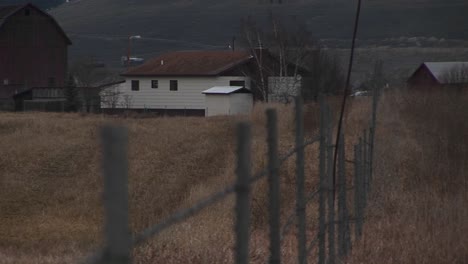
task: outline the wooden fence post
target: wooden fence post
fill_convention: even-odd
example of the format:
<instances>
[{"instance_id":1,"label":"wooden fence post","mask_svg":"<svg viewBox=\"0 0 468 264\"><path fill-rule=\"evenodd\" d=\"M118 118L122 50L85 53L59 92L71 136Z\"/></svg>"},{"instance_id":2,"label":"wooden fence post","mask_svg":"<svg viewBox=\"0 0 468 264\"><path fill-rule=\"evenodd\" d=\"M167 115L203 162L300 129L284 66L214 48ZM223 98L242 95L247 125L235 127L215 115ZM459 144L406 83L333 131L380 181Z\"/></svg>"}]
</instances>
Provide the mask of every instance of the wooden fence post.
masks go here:
<instances>
[{"instance_id":1,"label":"wooden fence post","mask_svg":"<svg viewBox=\"0 0 468 264\"><path fill-rule=\"evenodd\" d=\"M363 154L362 152L363 157L362 161L363 167L361 172L363 176L364 188L365 199L364 200L364 207L368 206L367 205L367 201L369 188L369 178L368 171L369 173L368 166L368 149L369 143L367 130L366 128L363 132L364 136L363 141L363 146L362 144L363 150Z\"/></svg>"},{"instance_id":2,"label":"wooden fence post","mask_svg":"<svg viewBox=\"0 0 468 264\"><path fill-rule=\"evenodd\" d=\"M249 195L250 191L251 165L251 133L250 125L246 123L240 123L237 128L237 142L238 146L237 151L237 167L236 172L237 176L236 193L236 226L235 224L236 242L235 263L240 264L247 264L249 261L249 236L250 214Z\"/></svg>"},{"instance_id":3,"label":"wooden fence post","mask_svg":"<svg viewBox=\"0 0 468 264\"><path fill-rule=\"evenodd\" d=\"M101 263L110 264L127 264L131 263L131 234L129 226L128 203L128 168L127 151L128 137L127 130L121 127L105 126L101 132L101 138L103 150L103 160L102 165L104 178L105 232L105 240L106 246Z\"/></svg>"},{"instance_id":4,"label":"wooden fence post","mask_svg":"<svg viewBox=\"0 0 468 264\"><path fill-rule=\"evenodd\" d=\"M319 243L318 250L318 264L324 264L326 259L326 248L325 244L326 226L326 198L325 191L327 186L326 179L326 167L327 139L326 126L328 123L323 93L319 95L320 109L320 118L319 131L320 133L319 160L319 207L318 211L319 215L319 228L318 239Z\"/></svg>"},{"instance_id":5,"label":"wooden fence post","mask_svg":"<svg viewBox=\"0 0 468 264\"><path fill-rule=\"evenodd\" d=\"M326 109L327 118L328 122L327 127L327 149L328 147L327 156L327 164L328 198L328 247L329 251L328 258L328 264L335 264L335 220L334 190L335 186L333 186L334 181L333 174L333 162L334 154L333 156L334 148L332 138L333 128L331 120L332 120L332 115L329 106L327 106Z\"/></svg>"},{"instance_id":6,"label":"wooden fence post","mask_svg":"<svg viewBox=\"0 0 468 264\"><path fill-rule=\"evenodd\" d=\"M349 227L348 220L348 213L346 201L347 195L347 190L345 166L345 145L344 138L343 134L340 134L340 143L338 149L338 186L339 190L338 197L338 210L339 214L338 237L338 255L343 258L347 253L348 247L348 243L347 239Z\"/></svg>"},{"instance_id":7,"label":"wooden fence post","mask_svg":"<svg viewBox=\"0 0 468 264\"><path fill-rule=\"evenodd\" d=\"M354 148L355 171L354 180L354 192L355 198L354 196L355 201L354 206L355 230L355 238L356 240L360 238L362 233L362 216L363 204L364 188L361 171L362 169L362 140L363 139L359 138L359 142Z\"/></svg>"},{"instance_id":8,"label":"wooden fence post","mask_svg":"<svg viewBox=\"0 0 468 264\"><path fill-rule=\"evenodd\" d=\"M296 201L297 223L297 232L298 252L298 256L299 264L307 264L306 239L306 231L305 206L304 187L305 183L304 176L304 127L303 120L304 122L303 105L302 98L298 96L295 99L295 106L296 138L296 172Z\"/></svg>"},{"instance_id":9,"label":"wooden fence post","mask_svg":"<svg viewBox=\"0 0 468 264\"><path fill-rule=\"evenodd\" d=\"M278 162L278 140L277 117L276 109L267 109L267 125L268 161L269 204L270 244L270 253L269 264L281 264L280 225L280 182Z\"/></svg>"}]
</instances>

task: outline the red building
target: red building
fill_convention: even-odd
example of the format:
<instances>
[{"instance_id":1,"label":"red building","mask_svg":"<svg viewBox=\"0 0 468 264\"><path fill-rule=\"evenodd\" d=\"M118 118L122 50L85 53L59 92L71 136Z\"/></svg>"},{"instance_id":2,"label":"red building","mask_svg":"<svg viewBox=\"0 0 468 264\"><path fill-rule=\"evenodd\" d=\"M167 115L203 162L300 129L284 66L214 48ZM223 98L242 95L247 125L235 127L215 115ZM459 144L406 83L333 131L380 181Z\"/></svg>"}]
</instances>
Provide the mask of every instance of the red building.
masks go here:
<instances>
[{"instance_id":1,"label":"red building","mask_svg":"<svg viewBox=\"0 0 468 264\"><path fill-rule=\"evenodd\" d=\"M8 6L0 6L0 102L4 108L12 108L14 94L32 87L52 87L63 86L65 82L67 73L67 56L68 46L71 45L71 41L53 17L31 4Z\"/></svg>"},{"instance_id":2,"label":"red building","mask_svg":"<svg viewBox=\"0 0 468 264\"><path fill-rule=\"evenodd\" d=\"M415 88L418 87L426 88L433 87L464 87L468 86L468 62L425 62L420 65L410 77L407 81L408 86Z\"/></svg>"}]
</instances>

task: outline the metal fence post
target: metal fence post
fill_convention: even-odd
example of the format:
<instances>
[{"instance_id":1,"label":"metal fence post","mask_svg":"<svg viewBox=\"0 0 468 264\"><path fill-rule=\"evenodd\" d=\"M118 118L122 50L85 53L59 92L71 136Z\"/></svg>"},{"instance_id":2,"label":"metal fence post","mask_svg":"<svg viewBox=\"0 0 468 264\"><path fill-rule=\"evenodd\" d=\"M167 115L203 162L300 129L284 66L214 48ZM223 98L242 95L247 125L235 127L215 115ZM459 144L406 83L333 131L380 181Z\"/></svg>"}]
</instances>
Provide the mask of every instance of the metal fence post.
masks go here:
<instances>
[{"instance_id":1,"label":"metal fence post","mask_svg":"<svg viewBox=\"0 0 468 264\"><path fill-rule=\"evenodd\" d=\"M380 92L380 87L378 87L374 85L373 89L372 112L371 125L370 130L371 128L370 143L370 182L372 183L373 178L373 174L374 154L375 148L374 144L375 140L376 125L378 101Z\"/></svg>"},{"instance_id":2,"label":"metal fence post","mask_svg":"<svg viewBox=\"0 0 468 264\"><path fill-rule=\"evenodd\" d=\"M364 206L367 206L367 202L369 187L369 183L368 156L369 142L367 130L366 128L363 132L364 136L363 141L363 163L363 167L362 171L365 191L364 190L365 195Z\"/></svg>"},{"instance_id":3,"label":"metal fence post","mask_svg":"<svg viewBox=\"0 0 468 264\"><path fill-rule=\"evenodd\" d=\"M267 125L268 161L268 167L269 175L268 173L269 193L269 209L270 239L270 255L269 264L280 264L281 260L280 229L280 181L278 169L278 140L277 117L276 109L267 109Z\"/></svg>"},{"instance_id":4,"label":"metal fence post","mask_svg":"<svg viewBox=\"0 0 468 264\"><path fill-rule=\"evenodd\" d=\"M236 193L236 226L235 224L236 242L235 263L240 264L247 264L249 261L249 236L250 208L249 201L251 170L251 137L250 124L246 123L240 123L237 128L237 167L236 172L237 176Z\"/></svg>"},{"instance_id":5,"label":"metal fence post","mask_svg":"<svg viewBox=\"0 0 468 264\"><path fill-rule=\"evenodd\" d=\"M333 162L334 154L333 156L334 147L332 144L332 135L333 129L331 120L332 115L329 107L327 104L326 110L328 124L326 125L327 131L327 149L328 147L327 156L327 164L328 198L328 250L329 248L328 263L331 264L335 264L335 219L334 190L335 186L333 186L334 179L333 178Z\"/></svg>"},{"instance_id":6,"label":"metal fence post","mask_svg":"<svg viewBox=\"0 0 468 264\"><path fill-rule=\"evenodd\" d=\"M304 176L304 124L303 103L302 98L298 96L295 99L295 106L296 138L296 172L296 201L297 223L297 232L298 252L298 256L299 264L303 264L307 263L306 254L306 231L305 206L304 187L305 183Z\"/></svg>"},{"instance_id":7,"label":"metal fence post","mask_svg":"<svg viewBox=\"0 0 468 264\"><path fill-rule=\"evenodd\" d=\"M354 202L355 234L355 240L360 239L362 232L362 203L363 191L362 186L363 186L361 174L361 169L362 157L361 153L362 141L360 137L358 144L354 146L354 164L355 168L354 173Z\"/></svg>"},{"instance_id":8,"label":"metal fence post","mask_svg":"<svg viewBox=\"0 0 468 264\"><path fill-rule=\"evenodd\" d=\"M128 168L127 151L128 137L127 130L122 127L104 126L101 132L101 138L103 150L103 156L102 165L104 177L104 183L105 227L104 226L106 247L100 263L111 264L127 264L131 263L131 234L129 226L128 203Z\"/></svg>"},{"instance_id":9,"label":"metal fence post","mask_svg":"<svg viewBox=\"0 0 468 264\"><path fill-rule=\"evenodd\" d=\"M326 198L325 194L326 186L326 155L327 151L326 126L328 123L325 107L324 97L321 93L319 96L320 104L320 120L319 131L320 135L319 158L319 207L318 211L319 215L319 228L318 239L319 243L318 250L318 264L325 264L326 254L325 238L326 228L325 224L326 220Z\"/></svg>"},{"instance_id":10,"label":"metal fence post","mask_svg":"<svg viewBox=\"0 0 468 264\"><path fill-rule=\"evenodd\" d=\"M347 194L347 190L345 166L345 146L344 137L342 133L340 136L340 142L338 150L338 184L339 188L338 201L339 223L338 228L338 253L340 257L347 255L347 251L349 247L348 240L349 236L348 235L349 228L347 204L346 203Z\"/></svg>"}]
</instances>

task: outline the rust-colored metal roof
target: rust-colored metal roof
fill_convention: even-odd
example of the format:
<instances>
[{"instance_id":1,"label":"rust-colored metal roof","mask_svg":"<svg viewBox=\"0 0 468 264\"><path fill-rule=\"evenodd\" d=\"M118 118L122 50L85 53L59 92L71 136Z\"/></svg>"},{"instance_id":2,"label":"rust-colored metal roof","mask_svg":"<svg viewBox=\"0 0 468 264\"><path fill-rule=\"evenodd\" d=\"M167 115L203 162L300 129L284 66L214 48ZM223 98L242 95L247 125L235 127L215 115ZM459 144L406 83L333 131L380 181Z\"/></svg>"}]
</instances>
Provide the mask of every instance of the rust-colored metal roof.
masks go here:
<instances>
[{"instance_id":1,"label":"rust-colored metal roof","mask_svg":"<svg viewBox=\"0 0 468 264\"><path fill-rule=\"evenodd\" d=\"M166 53L156 58L150 60L142 65L133 68L122 74L122 76L215 76L249 61L252 57L249 52L243 51L180 51L176 52Z\"/></svg>"}]
</instances>

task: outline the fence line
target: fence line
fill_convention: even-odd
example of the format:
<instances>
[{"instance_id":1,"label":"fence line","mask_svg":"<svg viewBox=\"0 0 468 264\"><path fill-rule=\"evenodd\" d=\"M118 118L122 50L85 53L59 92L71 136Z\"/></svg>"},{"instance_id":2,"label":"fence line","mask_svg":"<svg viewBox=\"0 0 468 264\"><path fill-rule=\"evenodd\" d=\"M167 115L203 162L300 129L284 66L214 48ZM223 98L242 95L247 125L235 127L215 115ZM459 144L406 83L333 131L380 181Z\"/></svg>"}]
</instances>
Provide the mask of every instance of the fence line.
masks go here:
<instances>
[{"instance_id":1,"label":"fence line","mask_svg":"<svg viewBox=\"0 0 468 264\"><path fill-rule=\"evenodd\" d=\"M102 139L104 152L103 167L105 190L104 200L106 217L105 226L105 248L86 259L86 263L109 263L128 264L132 262L131 253L133 248L171 226L188 218L233 193L236 195L235 214L235 249L234 258L236 263L245 264L249 262L250 195L250 185L265 177L268 179L269 237L269 264L281 264L281 243L292 224L296 222L297 258L299 264L307 263L307 258L314 247L318 247L317 259L319 264L326 263L333 264L345 258L351 250L351 242L360 239L362 232L364 213L372 180L373 160L378 93L374 90L370 127L364 131L363 135L354 146L354 160L346 160L344 134L340 134L337 157L338 181L333 184L333 159L335 147L332 143L332 124L331 111L323 96L320 96L320 115L319 136L305 140L304 129L304 116L302 99L295 98L295 146L280 158L278 154L278 127L276 110L267 109L267 132L268 166L255 175L251 176L251 124L244 122L237 126L237 150L236 183L198 202L192 207L178 211L159 223L131 237L128 221L128 189L127 133L124 128L114 127L105 127L102 131ZM287 217L285 225L281 229L280 218L280 179L279 170L283 162L296 155L296 200L295 211ZM319 182L317 187L306 196L305 183L305 162L304 155L305 147L319 142ZM307 204L318 197L318 226L313 239L307 242L306 229L307 231L306 212ZM346 176L346 162L354 165L353 185L348 188ZM348 199L352 199L353 209L352 215L347 207ZM350 224L354 224L354 240L351 234ZM353 190L353 195L349 196L347 190ZM338 202L335 208L335 197Z\"/></svg>"}]
</instances>

